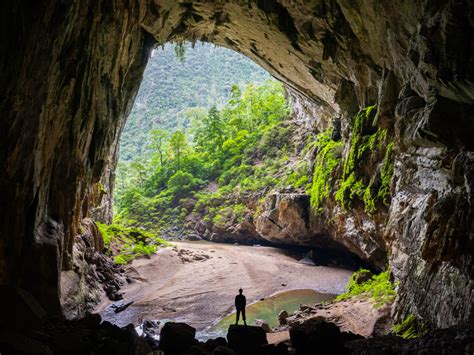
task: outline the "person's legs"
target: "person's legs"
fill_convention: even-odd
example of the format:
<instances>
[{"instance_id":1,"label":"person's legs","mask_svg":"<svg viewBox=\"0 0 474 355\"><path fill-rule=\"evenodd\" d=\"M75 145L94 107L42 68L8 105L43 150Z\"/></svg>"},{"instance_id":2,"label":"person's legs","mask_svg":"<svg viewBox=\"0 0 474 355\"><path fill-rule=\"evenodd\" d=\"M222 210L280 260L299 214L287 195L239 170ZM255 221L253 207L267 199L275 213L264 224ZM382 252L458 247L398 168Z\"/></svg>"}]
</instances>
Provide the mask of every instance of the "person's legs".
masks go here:
<instances>
[{"instance_id":1,"label":"person's legs","mask_svg":"<svg viewBox=\"0 0 474 355\"><path fill-rule=\"evenodd\" d=\"M242 311L242 316L244 323L244 325L248 325L246 324L246 320L245 307Z\"/></svg>"},{"instance_id":2,"label":"person's legs","mask_svg":"<svg viewBox=\"0 0 474 355\"><path fill-rule=\"evenodd\" d=\"M239 321L240 311L241 310L237 309L236 316L236 323L234 324L238 324Z\"/></svg>"}]
</instances>

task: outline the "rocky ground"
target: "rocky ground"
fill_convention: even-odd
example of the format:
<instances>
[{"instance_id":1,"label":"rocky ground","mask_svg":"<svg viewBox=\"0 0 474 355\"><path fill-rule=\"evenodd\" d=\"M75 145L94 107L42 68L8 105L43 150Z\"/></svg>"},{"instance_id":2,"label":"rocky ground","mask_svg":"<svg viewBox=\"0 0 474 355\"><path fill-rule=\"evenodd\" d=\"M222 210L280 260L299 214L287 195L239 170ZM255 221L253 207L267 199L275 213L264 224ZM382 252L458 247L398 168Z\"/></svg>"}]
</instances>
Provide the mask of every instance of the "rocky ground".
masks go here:
<instances>
[{"instance_id":1,"label":"rocky ground","mask_svg":"<svg viewBox=\"0 0 474 355\"><path fill-rule=\"evenodd\" d=\"M0 354L157 354L232 355L239 354L243 355L324 354L463 354L472 354L474 349L474 328L466 326L437 330L417 339L406 340L399 337L391 336L376 337L367 339L360 335L345 331L322 316L301 316L298 323L290 321L289 331L290 339L282 339L269 343L263 327L245 326L230 326L226 338L211 339L205 342L200 342L195 339L196 329L184 323L168 323L161 329L159 342L152 338L156 325L151 322L144 322L144 336L139 336L132 324L122 328L101 319L99 315L89 315L80 321L68 321L63 319L48 317L46 313L31 295L23 290L3 287L0 291L0 310L3 317L0 320ZM321 311L316 307L312 307L309 313ZM365 322L365 319L354 319L354 321ZM327 312L331 307L324 307ZM305 308L302 313L308 313Z\"/></svg>"}]
</instances>

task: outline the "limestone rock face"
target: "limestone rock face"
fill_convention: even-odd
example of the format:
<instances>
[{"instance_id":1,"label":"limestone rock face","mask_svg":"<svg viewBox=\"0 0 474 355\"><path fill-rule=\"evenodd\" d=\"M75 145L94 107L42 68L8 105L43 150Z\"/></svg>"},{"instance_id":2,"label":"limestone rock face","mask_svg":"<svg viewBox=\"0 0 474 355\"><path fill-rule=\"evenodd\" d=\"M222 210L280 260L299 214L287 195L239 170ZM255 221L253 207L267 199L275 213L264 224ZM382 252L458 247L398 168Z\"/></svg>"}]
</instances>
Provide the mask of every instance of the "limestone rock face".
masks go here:
<instances>
[{"instance_id":1,"label":"limestone rock face","mask_svg":"<svg viewBox=\"0 0 474 355\"><path fill-rule=\"evenodd\" d=\"M380 263L387 252L396 280L400 282L395 308L399 317L413 312L431 325L441 327L473 321L473 186L474 86L472 20L472 4L468 1L387 1L383 2L338 0L296 1L223 1L183 2L160 0L98 2L53 0L33 3L21 0L0 5L0 165L0 284L21 286L32 293L48 312L60 312L60 272L72 270L74 242L81 221L99 201L99 182L108 190L118 136L136 92L151 48L155 42L162 43L172 40L204 40L236 50L248 56L287 84L300 99L299 109L315 117L315 121L305 120L307 126L319 131L338 121L346 155L356 112L362 107L378 104L377 123L385 125L394 139L395 176L392 182L390 207L374 217L355 211L340 211L330 201L324 216L312 222L311 230L327 233L333 239L358 251L360 256ZM279 212L287 230L297 230L306 238L309 227L296 215L289 217ZM283 210L293 213L298 208L291 202ZM276 234L266 219L261 226ZM288 231L283 237L295 239Z\"/></svg>"},{"instance_id":2,"label":"limestone rock face","mask_svg":"<svg viewBox=\"0 0 474 355\"><path fill-rule=\"evenodd\" d=\"M73 247L72 268L73 269L61 272L60 286L61 294L60 299L63 313L67 319L83 318L87 313L92 312L94 308L99 302L104 293L112 300L117 300L118 290L125 282L123 271L119 265L115 265L111 259L103 254L104 248L104 243L96 225L91 219L84 219L81 223L80 234L76 236Z\"/></svg>"},{"instance_id":3,"label":"limestone rock face","mask_svg":"<svg viewBox=\"0 0 474 355\"><path fill-rule=\"evenodd\" d=\"M312 234L309 228L309 196L305 194L287 193L289 194L273 194L268 196L265 205L265 211L256 219L255 224L257 232L264 238L270 241L283 244L296 244L305 245L310 244Z\"/></svg>"}]
</instances>

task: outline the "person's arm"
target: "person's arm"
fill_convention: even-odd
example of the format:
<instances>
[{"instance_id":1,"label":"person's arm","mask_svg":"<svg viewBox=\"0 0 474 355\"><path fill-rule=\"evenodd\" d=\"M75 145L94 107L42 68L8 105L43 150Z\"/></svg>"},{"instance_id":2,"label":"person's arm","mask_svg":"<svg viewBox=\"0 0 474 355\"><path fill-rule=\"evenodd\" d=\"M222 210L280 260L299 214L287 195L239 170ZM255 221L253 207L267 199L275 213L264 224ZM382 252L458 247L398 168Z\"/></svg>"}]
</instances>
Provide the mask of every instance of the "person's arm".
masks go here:
<instances>
[{"instance_id":1,"label":"person's arm","mask_svg":"<svg viewBox=\"0 0 474 355\"><path fill-rule=\"evenodd\" d=\"M243 296L243 302L244 308L246 305L246 298L247 297Z\"/></svg>"}]
</instances>

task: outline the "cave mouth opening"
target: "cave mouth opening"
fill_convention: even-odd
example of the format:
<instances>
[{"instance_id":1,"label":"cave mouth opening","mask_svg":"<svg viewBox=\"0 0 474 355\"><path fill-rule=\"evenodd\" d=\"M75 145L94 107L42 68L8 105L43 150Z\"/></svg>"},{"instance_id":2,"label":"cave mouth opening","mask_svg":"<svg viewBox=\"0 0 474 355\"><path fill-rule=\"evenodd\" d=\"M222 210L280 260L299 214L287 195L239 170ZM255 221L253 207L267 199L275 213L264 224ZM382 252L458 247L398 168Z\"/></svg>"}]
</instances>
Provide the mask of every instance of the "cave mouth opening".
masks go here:
<instances>
[{"instance_id":1,"label":"cave mouth opening","mask_svg":"<svg viewBox=\"0 0 474 355\"><path fill-rule=\"evenodd\" d=\"M304 98L296 105L316 118L320 133L335 119L340 121L342 144L335 145L328 139L330 153L366 152L375 141L355 130L359 110L377 103L377 119L366 120L387 131L379 136L389 138L377 152L390 151L386 160L382 154L356 171L337 164L338 175L345 175L348 189L329 197L331 215L312 222L321 236L328 221L335 229L330 237L381 268L389 267L398 286L393 312L398 323L414 317L436 329L472 323L472 252L473 188L472 117L473 91L471 7L469 2L446 2L439 6L433 2L382 3L338 1L327 6L326 2L233 1L179 2L159 0L87 4L81 1L38 2L33 8L28 1L2 4L0 50L1 54L0 96L0 160L2 168L0 215L0 284L11 291L21 287L35 297L48 314L61 315L60 297L71 293L79 316L92 294L85 291L83 282L94 268L110 271L113 266L96 264L100 257L87 251L103 249L100 240L89 237L98 229L87 220L98 197L108 188L98 184L102 177L115 171L108 165L153 44L178 39L203 39L244 53L295 90L289 96ZM3 321L14 319L18 324L2 323L8 331L30 329L29 319L15 310L40 310L23 295L10 297L2 305ZM373 183L376 179L386 181L374 213ZM268 206L282 202L275 197Z\"/></svg>"},{"instance_id":2,"label":"cave mouth opening","mask_svg":"<svg viewBox=\"0 0 474 355\"><path fill-rule=\"evenodd\" d=\"M204 325L208 327L226 314L238 287L245 287L250 303L283 291L280 296L292 312L302 303L329 299L342 292L351 270L370 265L354 254L324 235L311 242L309 200L314 150L311 146L320 134L316 128L300 127L302 118L290 110L289 89L243 55L228 49L203 43L194 44L184 43L166 45L153 51L148 63L134 104L121 134L118 162L114 180L99 183L105 197L94 212L100 231L104 237L106 252L113 257L116 264L131 265L134 271L126 275L128 283L117 293L134 302L125 314L115 312L115 308L98 307L103 318L125 327L130 322L138 325L144 319L180 319L202 330ZM188 274L208 273L212 269L223 269L214 275L190 279ZM300 281L292 280L287 268L301 269ZM258 270L265 254L273 270ZM209 286L214 290L213 305L200 295L207 294ZM270 215L279 209L283 215L280 222ZM268 320L272 325L279 315L267 313ZM113 219L109 203L112 192L114 203ZM154 271L168 267L170 276ZM266 287L255 287L266 279L270 280ZM175 246L169 250L163 250L169 243ZM276 232L272 225L286 230ZM163 282L163 287L152 286ZM323 277L310 274L323 273ZM137 287L136 280L144 284ZM295 290L302 290L302 296Z\"/></svg>"}]
</instances>

